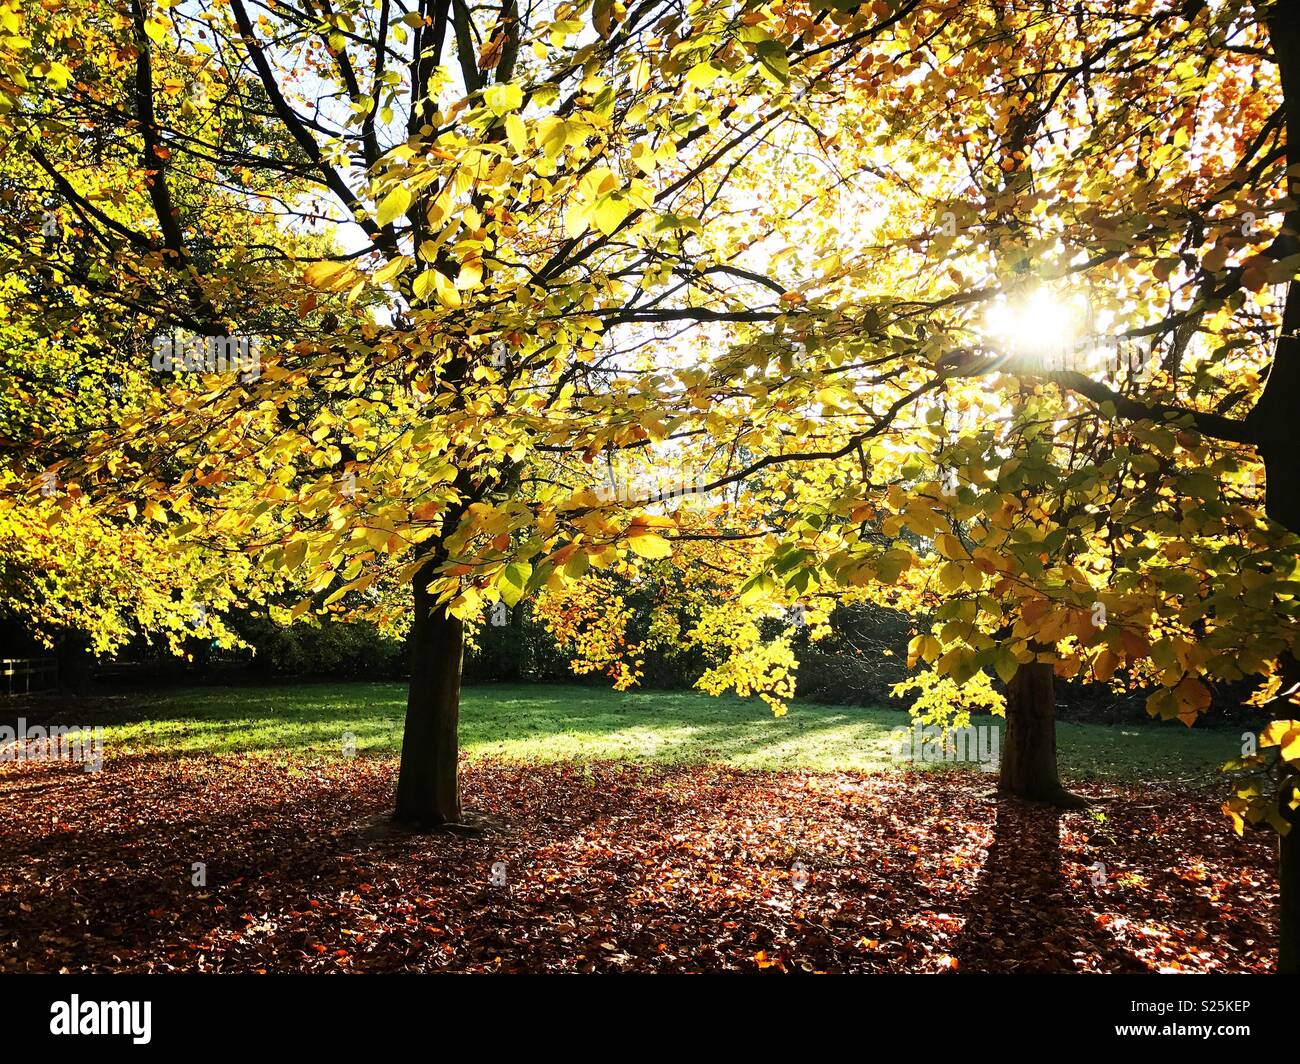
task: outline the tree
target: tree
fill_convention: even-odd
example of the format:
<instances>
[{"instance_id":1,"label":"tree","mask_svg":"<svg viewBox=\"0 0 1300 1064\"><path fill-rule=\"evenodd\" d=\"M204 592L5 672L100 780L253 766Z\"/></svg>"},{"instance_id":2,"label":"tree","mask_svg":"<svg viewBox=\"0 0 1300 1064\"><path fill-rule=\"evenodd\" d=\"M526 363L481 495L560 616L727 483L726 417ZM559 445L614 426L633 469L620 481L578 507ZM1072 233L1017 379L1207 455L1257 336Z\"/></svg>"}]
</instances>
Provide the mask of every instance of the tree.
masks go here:
<instances>
[{"instance_id":1,"label":"tree","mask_svg":"<svg viewBox=\"0 0 1300 1064\"><path fill-rule=\"evenodd\" d=\"M90 653L113 653L139 632L162 638L179 654L196 637L230 646L236 638L221 620L222 610L246 595L259 599L262 589L246 557L218 543L171 545L162 533L153 506L131 502L118 515L103 514L65 469L87 435L111 430L147 406L156 392L147 354L135 346L144 314L136 307L106 320L93 283L78 283L96 268L78 245L75 223L44 206L44 185L29 180L9 156L0 172L0 195L14 223L0 235L0 257L6 279L0 287L0 364L7 386L0 403L0 550L0 609L58 654L60 683L77 690L89 675Z\"/></svg>"},{"instance_id":2,"label":"tree","mask_svg":"<svg viewBox=\"0 0 1300 1064\"><path fill-rule=\"evenodd\" d=\"M1295 192L1284 164L1294 137L1295 41L1278 8L966 4L878 1L844 10L708 2L684 17L669 4L566 3L544 16L509 1L489 12L452 0L367 4L151 9L137 0L126 15L106 5L34 14L19 72L2 87L10 149L74 218L85 240L78 289L204 338L256 330L264 349L257 373L188 377L145 413L96 436L75 468L78 490L106 515L140 502L180 543L234 542L272 578L308 589L289 619L320 610L410 624L414 660L396 815L426 825L461 820L455 740L463 624L482 610L638 557L653 564L687 543L748 536L747 576L717 614L807 598L866 593L935 614L914 650L934 680L983 699L993 674L1014 682L1013 708L1045 705L1048 673L1153 682L1152 712L1194 722L1216 681L1263 676L1259 701L1291 695L1294 673L1297 506L1286 461L1294 366ZM629 454L650 465L690 453L707 516L698 519L599 494L598 463ZM1293 746L1278 727L1277 789L1238 797L1235 813L1286 830L1296 805ZM1013 337L1066 329L1069 296L1083 293L1090 315L1045 364L1041 343L1009 344L989 316L1009 312ZM1050 721L1041 717L1015 790L1055 793ZM1285 833L1283 967L1295 966L1295 832ZM722 685L784 669L748 635ZM956 413L999 420L935 441L941 395ZM36 441L32 462L68 460L67 439ZM1264 516L1249 478L1257 455L1266 473ZM1090 360L1101 335L1123 356L1111 366ZM1289 289L1280 315L1268 287Z\"/></svg>"},{"instance_id":3,"label":"tree","mask_svg":"<svg viewBox=\"0 0 1300 1064\"><path fill-rule=\"evenodd\" d=\"M786 375L764 386L764 400L727 422L754 457L737 479L762 470L827 467L792 491L766 562L747 589L752 596L877 583L900 587L904 604L919 606L937 581L939 630L918 635L913 652L958 689L985 671L1011 682L1013 707L1050 707L1051 674L1155 685L1150 712L1192 724L1210 703L1211 685L1254 675L1265 680L1254 702L1275 707L1294 695L1296 526L1289 509L1281 410L1295 408L1290 388L1295 290L1295 178L1286 176L1294 40L1277 7L1213 11L1198 5L1179 10L1145 8L1126 14L1123 34L1106 11L998 8L940 20L911 57L925 74L855 86L861 125L842 135L835 158L841 173L879 176L859 211L874 239L841 227L843 252L824 276L796 283L805 328L815 321L815 339L781 362ZM1283 971L1295 967L1295 749L1286 708L1262 734L1281 756L1247 762L1273 776L1246 782L1228 807L1238 823L1268 821L1282 833ZM1034 728L1023 759L1011 742L1008 789L1036 797L1059 798L1050 715L1021 717ZM978 420L931 458L914 453L939 392ZM870 277L884 290L855 294L856 315L845 313L844 289ZM761 413L778 423L774 433L746 436ZM963 179L955 191L941 180L956 169ZM1005 419L1010 431L999 438L989 419ZM1075 322L1072 292L1087 298ZM1268 289L1287 287L1282 309ZM889 115L885 138L871 125Z\"/></svg>"},{"instance_id":4,"label":"tree","mask_svg":"<svg viewBox=\"0 0 1300 1064\"><path fill-rule=\"evenodd\" d=\"M256 15L241 1L206 12L136 2L124 16L105 4L71 14L40 11L30 34L37 84L19 87L5 120L16 144L75 217L115 288L198 337L223 338L255 325L263 352L257 375L205 376L169 392L166 402L94 441L78 485L109 512L144 497L180 540L232 539L275 576L303 583L312 594L293 609L411 616L412 679L396 811L401 820L434 825L461 820L455 741L463 621L499 597L509 602L589 563L604 567L630 549L646 554L670 549L653 525L595 499L588 482L546 482L547 457L628 449L706 434L709 395L727 398L735 376L715 382L629 354L615 335L676 324L763 335L799 302L761 272L732 264L754 234L801 233L788 220L813 184L766 202L757 199L766 163L797 143L809 177L825 152L813 119L863 42L891 37L916 5L781 15L754 4L703 5L686 21L671 4L564 4L548 18L509 2L490 12L443 0L401 5L282 6ZM265 235L253 239L179 193L192 180L213 186L230 216L251 217ZM356 233L351 249L287 245L281 234L347 222ZM89 150L127 179L127 196L109 196L78 163ZM732 221L742 200L753 220Z\"/></svg>"},{"instance_id":5,"label":"tree","mask_svg":"<svg viewBox=\"0 0 1300 1064\"><path fill-rule=\"evenodd\" d=\"M989 486L1020 488L1021 500L1002 498L1041 530L1021 538L1020 557L980 558L985 545L959 551L964 561L992 566L1019 619L1011 630L1042 676L1024 684L1046 693L1046 665L1069 675L1085 664L1102 680L1112 677L1121 658L1137 676L1161 684L1148 703L1153 713L1192 722L1210 703L1208 683L1256 674L1267 680L1256 701L1275 705L1293 691L1295 623L1292 593L1297 548L1278 410L1295 407L1290 388L1295 299L1295 177L1283 177L1293 129L1294 36L1277 5L1256 11L1138 11L1120 36L1075 18L1041 19L1033 39L1061 52L1056 65L1024 48L1020 103L993 119L995 135L1032 111L1040 136L1001 155L998 136L974 131L962 106L947 109L970 165L1034 174L1020 188L957 203L943 267L957 270L956 286L901 305L940 329L938 367L963 380L1032 388L1041 425L1036 455L994 455L977 447L958 452L962 480L978 490L956 493L954 517L967 522L980 503L999 505ZM1264 733L1282 752L1269 787L1250 781L1229 807L1238 820L1270 820L1282 834L1283 931L1279 967L1292 971L1296 963L1295 760L1286 743L1290 723L1281 716ZM1116 341L1105 361L1087 362L1091 336L1078 345L1043 343L1045 332L1069 330L1063 303L1049 316L1022 313L1037 293L1061 282L1087 286L1095 316ZM1001 629L1008 603L1002 600L934 651L942 673L962 672L996 649L979 643ZM1007 349L971 311L999 298L1022 306L1019 349ZM900 497L893 508L925 535L932 508ZM984 284L966 282L982 253L999 273ZM1042 565L1068 542L1083 565ZM1266 488L1261 501L1249 447L1263 460ZM1090 601L1109 608L1109 622L1087 624ZM1280 316L1269 285L1287 286ZM1054 775L1053 756L1035 760Z\"/></svg>"}]
</instances>

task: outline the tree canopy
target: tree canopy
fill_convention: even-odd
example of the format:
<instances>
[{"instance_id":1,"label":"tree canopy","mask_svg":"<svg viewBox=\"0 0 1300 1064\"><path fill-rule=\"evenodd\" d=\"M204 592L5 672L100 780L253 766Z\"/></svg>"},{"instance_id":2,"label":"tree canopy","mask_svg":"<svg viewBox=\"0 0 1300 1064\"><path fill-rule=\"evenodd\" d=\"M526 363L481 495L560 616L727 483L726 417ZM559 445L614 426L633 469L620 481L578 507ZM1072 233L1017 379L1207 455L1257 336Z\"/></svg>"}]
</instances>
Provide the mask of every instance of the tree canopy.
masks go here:
<instances>
[{"instance_id":1,"label":"tree canopy","mask_svg":"<svg viewBox=\"0 0 1300 1064\"><path fill-rule=\"evenodd\" d=\"M924 617L909 648L919 712L942 722L994 706L1023 669L1150 689L1150 712L1193 724L1218 684L1255 678L1271 756L1249 754L1229 814L1286 832L1298 803L1297 540L1300 504L1290 413L1296 409L1300 47L1284 5L895 0L573 2L471 6L461 0L337 0L42 4L6 0L0 10L0 191L9 221L1 238L6 465L0 473L0 579L43 630L81 624L107 650L138 628L180 636L236 603L263 603L280 621L362 616L411 637L416 651L398 814L456 820L455 711L464 623L538 593L556 630L574 634L573 617L617 613L610 580L657 574L690 600L694 624L661 631L712 648L709 690L759 691L782 710L796 665L787 641L764 636L761 616L800 606L817 633L835 602L870 600ZM609 622L583 656L632 683L636 660Z\"/></svg>"}]
</instances>

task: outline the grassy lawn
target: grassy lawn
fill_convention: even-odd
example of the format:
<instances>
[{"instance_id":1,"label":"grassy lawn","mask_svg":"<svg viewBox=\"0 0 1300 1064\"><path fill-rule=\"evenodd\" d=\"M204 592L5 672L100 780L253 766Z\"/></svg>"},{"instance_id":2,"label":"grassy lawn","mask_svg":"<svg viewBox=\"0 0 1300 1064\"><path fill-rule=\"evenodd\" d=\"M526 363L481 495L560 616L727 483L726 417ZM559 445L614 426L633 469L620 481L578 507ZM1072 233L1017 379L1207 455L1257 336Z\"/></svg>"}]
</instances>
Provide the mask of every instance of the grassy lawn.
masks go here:
<instances>
[{"instance_id":1,"label":"grassy lawn","mask_svg":"<svg viewBox=\"0 0 1300 1064\"><path fill-rule=\"evenodd\" d=\"M466 688L462 702L461 743L469 757L536 761L641 760L669 763L716 763L738 768L878 771L898 766L892 732L911 723L905 712L795 702L787 716L777 719L762 702L690 692L616 692L588 687L491 685ZM106 752L185 754L280 751L340 756L345 733L351 733L358 753L392 754L400 748L405 686L390 684L324 684L262 688L199 688L121 698L116 709L90 723L104 723ZM1238 733L1156 723L1117 727L1063 723L1057 729L1062 771L1072 779L1178 780L1191 785L1211 782L1219 765L1240 751Z\"/></svg>"}]
</instances>

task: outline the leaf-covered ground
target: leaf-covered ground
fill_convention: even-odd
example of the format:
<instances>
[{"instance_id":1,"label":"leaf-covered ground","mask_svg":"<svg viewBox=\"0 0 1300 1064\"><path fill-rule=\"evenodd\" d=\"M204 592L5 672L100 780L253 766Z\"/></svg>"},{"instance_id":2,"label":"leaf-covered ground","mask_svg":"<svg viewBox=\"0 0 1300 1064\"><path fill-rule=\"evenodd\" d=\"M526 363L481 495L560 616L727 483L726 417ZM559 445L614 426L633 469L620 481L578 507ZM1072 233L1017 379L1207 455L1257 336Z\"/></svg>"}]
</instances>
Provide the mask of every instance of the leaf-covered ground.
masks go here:
<instances>
[{"instance_id":1,"label":"leaf-covered ground","mask_svg":"<svg viewBox=\"0 0 1300 1064\"><path fill-rule=\"evenodd\" d=\"M465 803L485 821L477 836L392 831L385 820L397 768L391 756L329 761L228 754L214 758L111 758L97 775L65 762L0 766L0 970L7 971L943 971L1260 971L1272 966L1276 888L1268 837L1236 839L1206 793L1092 786L1084 791L1111 799L1097 812L1064 812L990 799L990 779L975 773L778 773L692 766L471 763L464 768ZM205 863L207 886L192 886L193 863Z\"/></svg>"}]
</instances>

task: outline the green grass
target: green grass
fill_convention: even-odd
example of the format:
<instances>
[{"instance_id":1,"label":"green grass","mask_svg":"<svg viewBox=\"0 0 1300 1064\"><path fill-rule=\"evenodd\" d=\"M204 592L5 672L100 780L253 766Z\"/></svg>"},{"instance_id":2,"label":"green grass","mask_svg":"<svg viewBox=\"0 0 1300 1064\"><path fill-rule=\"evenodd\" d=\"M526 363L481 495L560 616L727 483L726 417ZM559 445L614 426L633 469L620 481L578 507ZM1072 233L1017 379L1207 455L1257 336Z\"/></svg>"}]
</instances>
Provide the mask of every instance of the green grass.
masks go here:
<instances>
[{"instance_id":1,"label":"green grass","mask_svg":"<svg viewBox=\"0 0 1300 1064\"><path fill-rule=\"evenodd\" d=\"M906 712L796 702L785 717L776 718L762 702L688 692L618 692L584 687L492 685L466 688L462 702L461 745L469 757L548 761L614 759L676 763L716 763L741 768L875 771L897 767L893 731L910 723ZM345 733L352 733L358 753L394 753L400 748L406 689L400 684L314 684L294 687L193 689L134 697L104 718L107 752L191 754L230 752L290 752L340 756ZM1240 752L1237 733L1155 723L1136 726L1058 725L1058 745L1062 769L1072 779L1170 780L1207 783L1220 764Z\"/></svg>"}]
</instances>

